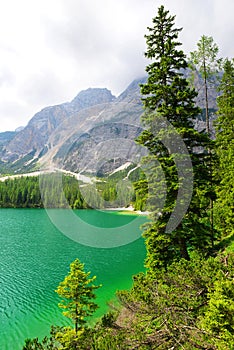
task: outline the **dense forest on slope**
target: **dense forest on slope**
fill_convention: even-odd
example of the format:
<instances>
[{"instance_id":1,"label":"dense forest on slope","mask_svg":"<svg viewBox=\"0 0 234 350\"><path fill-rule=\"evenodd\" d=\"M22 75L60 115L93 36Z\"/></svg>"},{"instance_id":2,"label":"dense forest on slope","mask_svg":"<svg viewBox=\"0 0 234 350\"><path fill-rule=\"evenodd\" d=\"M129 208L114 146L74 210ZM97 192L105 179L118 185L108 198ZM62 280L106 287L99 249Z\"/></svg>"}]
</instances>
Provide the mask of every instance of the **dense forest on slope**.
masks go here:
<instances>
[{"instance_id":1,"label":"dense forest on slope","mask_svg":"<svg viewBox=\"0 0 234 350\"><path fill-rule=\"evenodd\" d=\"M50 201L46 201L44 202L41 194L41 190L39 182L39 177L28 176L12 179L10 178L4 181L0 182L0 207L29 208L55 207L59 208L64 207L64 203L62 199L58 195L61 191L61 183L56 186L57 182L53 181L53 176L50 181L48 176L47 178L46 185L42 192L47 192L46 198L49 197ZM82 196L78 188L78 184L77 180L71 177L67 176L63 176L62 183L62 189L65 196L69 205L73 208L81 208L85 207Z\"/></svg>"},{"instance_id":2,"label":"dense forest on slope","mask_svg":"<svg viewBox=\"0 0 234 350\"><path fill-rule=\"evenodd\" d=\"M179 29L175 28L175 18L161 5L146 38L147 48L146 57L153 62L146 67L148 81L141 88L145 110L143 121L146 127L136 141L150 151L148 156L143 159L142 163L150 168L147 179L141 178L135 187L143 200L147 192L146 180L151 187L145 207L151 211L150 220L143 229L147 251L146 272L133 277L133 285L129 291L119 291L117 295L120 303L119 309L113 309L107 314L93 327L89 327L83 317L90 303L95 310L93 289L97 288L78 260L71 264L70 271L56 291L63 299L66 311L65 315L73 320L75 327L56 328L52 326L50 339L46 338L40 343L38 339L26 340L23 350L36 349L88 349L92 350L159 349L163 350L174 349L194 349L229 350L234 348L234 251L233 208L234 169L233 165L234 85L234 60L224 59L223 75L220 85L220 96L218 100L218 118L216 126L216 141L211 141L209 111L206 107L207 131L195 131L192 121L199 112L194 102L197 93L183 76L181 70L187 67L188 63L178 41ZM198 46L198 54L194 64L203 63L205 83L214 76L209 69L208 59L211 51L213 63L221 63L216 61L217 47L210 38L203 36ZM192 162L193 174L186 154L181 146L182 139ZM157 198L163 196L165 190L164 206L159 211ZM193 175L193 192L189 193L189 185L186 180L190 181ZM181 188L185 190L181 200L177 203ZM183 172L178 171L178 161L182 161ZM161 167L165 177L160 179ZM180 144L175 143L179 134ZM161 185L165 178L166 188ZM188 206L183 207L189 197ZM186 212L180 218L180 211ZM205 98L207 107L209 101ZM176 212L177 204L180 210ZM77 275L83 277L77 280ZM169 122L171 127L167 128Z\"/></svg>"},{"instance_id":3,"label":"dense forest on slope","mask_svg":"<svg viewBox=\"0 0 234 350\"><path fill-rule=\"evenodd\" d=\"M78 180L72 176L59 174L51 174L36 176L22 176L14 178L10 177L0 182L0 207L5 208L65 208L69 207L73 209L99 208L112 207L125 207L130 205L130 203L135 203L139 206L141 199L140 194L135 195L134 185L139 178L143 176L137 169L130 174L128 179L124 180L129 170L129 169L112 174L108 177L97 178L95 183L91 184L85 184Z\"/></svg>"}]
</instances>

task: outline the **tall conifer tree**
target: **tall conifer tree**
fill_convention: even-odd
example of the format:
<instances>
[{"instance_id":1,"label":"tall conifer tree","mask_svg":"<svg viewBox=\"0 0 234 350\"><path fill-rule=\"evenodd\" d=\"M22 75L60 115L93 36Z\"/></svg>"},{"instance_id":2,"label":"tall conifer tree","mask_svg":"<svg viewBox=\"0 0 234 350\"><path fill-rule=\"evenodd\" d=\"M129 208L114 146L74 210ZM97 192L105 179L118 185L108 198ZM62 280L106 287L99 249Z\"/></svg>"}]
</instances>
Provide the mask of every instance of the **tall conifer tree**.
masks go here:
<instances>
[{"instance_id":1,"label":"tall conifer tree","mask_svg":"<svg viewBox=\"0 0 234 350\"><path fill-rule=\"evenodd\" d=\"M226 60L224 66L224 72L220 87L221 95L217 98L218 106L218 116L216 124L216 151L219 159L219 163L217 169L217 176L220 183L217 188L217 193L218 199L216 205L217 216L219 225L224 234L226 235L234 232L234 153L234 61Z\"/></svg>"},{"instance_id":2,"label":"tall conifer tree","mask_svg":"<svg viewBox=\"0 0 234 350\"><path fill-rule=\"evenodd\" d=\"M190 53L191 67L193 71L197 70L203 80L204 86L205 113L206 119L206 131L209 136L211 135L211 129L209 103L209 98L208 93L210 85L215 85L219 80L219 74L221 70L222 64L222 59L218 59L218 54L219 50L218 46L214 41L213 37L203 35L197 44L197 50ZM210 227L212 239L214 242L214 213L213 209L214 203L214 186L212 166L213 160L213 155L211 149L209 149L210 159L210 183L211 187L210 194Z\"/></svg>"},{"instance_id":3,"label":"tall conifer tree","mask_svg":"<svg viewBox=\"0 0 234 350\"><path fill-rule=\"evenodd\" d=\"M192 67L195 71L195 68L201 76L203 80L204 84L205 106L206 122L206 130L209 135L210 131L210 124L209 107L209 103L208 90L211 83L217 82L218 75L220 72L222 63L222 59L218 59L218 54L219 50L218 46L214 41L213 37L210 37L203 35L197 44L197 50L190 53L190 58L192 63Z\"/></svg>"},{"instance_id":4,"label":"tall conifer tree","mask_svg":"<svg viewBox=\"0 0 234 350\"><path fill-rule=\"evenodd\" d=\"M162 6L158 10L158 14L153 20L153 28L148 28L149 32L146 36L147 50L144 56L153 61L145 68L149 78L145 84L141 85L142 98L145 109L142 119L143 123L146 128L136 142L146 146L150 153L144 160L144 165L152 168L148 176L149 186L151 190L149 196L149 208L152 212L152 222L148 224L144 232L148 253L146 266L152 268L165 266L174 259L182 257L189 260L189 249L195 248L206 252L210 245L210 238L206 228L206 208L209 203L205 200L206 188L206 182L209 175L205 162L207 154L205 150L209 142L207 135L197 132L193 126L193 121L200 112L193 102L197 94L194 89L191 89L183 74L184 70L188 67L183 51L179 48L181 43L177 41L180 30L174 27L175 16L171 16L168 11ZM172 232L167 232L167 224L173 214L178 200L177 197L181 187L185 181L186 177L189 177L194 186L192 199L186 214L181 222L177 223ZM180 158L182 163L186 155L182 150L181 143L187 146L193 165L193 175L188 165L184 162L183 174L179 173L176 159ZM164 208L158 209L158 202L163 200L163 191L166 191ZM186 188L182 200L186 201ZM163 182L166 189L161 186ZM167 127L168 121L171 127ZM178 143L178 136L181 142ZM154 196L158 197L155 201ZM151 165L155 162L155 166ZM199 218L203 218L203 222Z\"/></svg>"}]
</instances>

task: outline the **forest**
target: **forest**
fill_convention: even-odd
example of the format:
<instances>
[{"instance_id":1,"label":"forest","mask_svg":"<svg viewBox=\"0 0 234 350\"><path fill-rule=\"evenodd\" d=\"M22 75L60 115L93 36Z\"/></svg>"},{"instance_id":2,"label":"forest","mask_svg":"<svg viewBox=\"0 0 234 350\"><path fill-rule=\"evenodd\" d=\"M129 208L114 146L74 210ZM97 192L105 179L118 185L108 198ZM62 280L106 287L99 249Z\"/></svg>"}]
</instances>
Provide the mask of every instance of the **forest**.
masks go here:
<instances>
[{"instance_id":1,"label":"forest","mask_svg":"<svg viewBox=\"0 0 234 350\"><path fill-rule=\"evenodd\" d=\"M181 44L178 38L181 30L175 27L175 17L161 5L145 36L147 47L145 55L150 61L146 68L149 80L140 86L144 108L142 122L146 128L135 141L150 151L141 163L148 167L147 178L140 178L135 187L139 208L144 204L151 213L150 220L143 228L143 235L147 250L147 256L145 262L146 272L133 276L132 289L117 292L119 306L103 316L95 326L90 327L86 320L98 307L95 302L95 289L102 287L95 284L95 276L88 272L78 258L70 264L70 272L55 290L62 299L59 305L63 310L64 315L73 320L74 327L52 327L50 337L45 337L41 342L37 339L27 339L23 349L90 349L94 350L141 349L212 349L229 350L234 348L234 241L233 237L234 183L234 59L218 59L218 48L212 37L202 36L197 45L197 49L187 57L181 48ZM206 116L206 129L199 131L194 128L194 121L201 111L194 102L197 94L193 86L192 74L188 81L182 72L189 67L200 74L204 81L204 96ZM209 86L215 81L218 87L217 114L215 125L216 137L212 140L208 92ZM163 199L164 206L159 209L158 202ZM108 190L104 196L110 197L113 190ZM21 195L26 196L29 205L31 199L23 191ZM178 171L178 164L183 166L183 171ZM8 198L1 198L1 202L6 202ZM181 140L187 151L183 151ZM185 212L181 219L180 215L181 211ZM191 180L193 189L190 194Z\"/></svg>"},{"instance_id":2,"label":"forest","mask_svg":"<svg viewBox=\"0 0 234 350\"><path fill-rule=\"evenodd\" d=\"M35 176L20 176L16 178L9 177L5 180L0 182L0 208L62 208L83 209L119 207L125 207L132 203L138 202L138 196L135 195L134 186L137 186L137 182L133 182L133 186L130 186L128 181L124 186L123 176L125 172L120 172L112 176L98 179L97 183L89 184L84 184L73 176L67 175L60 173L55 174L53 173L45 175ZM131 181L134 177L139 178L138 174L131 174ZM121 179L121 186L118 184Z\"/></svg>"},{"instance_id":3,"label":"forest","mask_svg":"<svg viewBox=\"0 0 234 350\"><path fill-rule=\"evenodd\" d=\"M0 182L0 207L11 208L41 208L45 207L52 208L60 208L65 206L64 201L59 194L61 189L60 188L57 181L54 181L54 177L47 177L47 181L45 183L46 187L43 187L44 198L42 197L42 193L38 176L29 176L23 177L13 179L9 178L4 181ZM84 203L79 189L78 182L74 178L67 176L63 176L62 181L62 186L63 192L67 200L67 204L74 208L81 208L86 207Z\"/></svg>"}]
</instances>

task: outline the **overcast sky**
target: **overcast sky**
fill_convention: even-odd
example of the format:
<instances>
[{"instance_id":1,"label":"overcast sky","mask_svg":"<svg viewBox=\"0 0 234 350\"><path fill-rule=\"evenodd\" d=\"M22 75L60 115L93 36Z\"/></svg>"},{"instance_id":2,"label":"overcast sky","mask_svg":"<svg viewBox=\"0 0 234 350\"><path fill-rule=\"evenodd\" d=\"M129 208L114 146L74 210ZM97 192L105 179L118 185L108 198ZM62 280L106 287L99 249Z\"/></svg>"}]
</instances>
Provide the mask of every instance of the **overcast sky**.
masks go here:
<instances>
[{"instance_id":1,"label":"overcast sky","mask_svg":"<svg viewBox=\"0 0 234 350\"><path fill-rule=\"evenodd\" d=\"M146 28L152 24L152 18L156 15L158 7L163 4L171 13L176 15L176 25L183 28L179 38L186 53L196 49L196 45L202 34L212 36L220 49L220 55L224 57L234 57L234 27L233 23L234 5L234 0L78 0L0 0L0 131L13 130L20 126L25 126L34 114L46 106L70 101L82 90L92 87L105 87L111 90L114 95L118 95L136 78L144 75L146 62L144 57Z\"/></svg>"}]
</instances>

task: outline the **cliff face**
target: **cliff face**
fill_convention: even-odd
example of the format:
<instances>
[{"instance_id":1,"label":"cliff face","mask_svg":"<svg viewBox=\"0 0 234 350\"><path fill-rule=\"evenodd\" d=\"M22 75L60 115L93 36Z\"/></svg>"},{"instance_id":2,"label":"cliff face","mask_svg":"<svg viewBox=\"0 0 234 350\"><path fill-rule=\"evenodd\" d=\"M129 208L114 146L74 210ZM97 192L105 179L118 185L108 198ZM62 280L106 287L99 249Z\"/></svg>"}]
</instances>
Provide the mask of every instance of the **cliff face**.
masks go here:
<instances>
[{"instance_id":1,"label":"cliff face","mask_svg":"<svg viewBox=\"0 0 234 350\"><path fill-rule=\"evenodd\" d=\"M56 159L55 159L62 168L76 172L90 173L94 175L97 175L101 173L110 173L120 166L128 162L138 164L143 153L143 149L136 145L134 141L141 132L142 128L134 125L118 122L119 123L112 122L108 122L93 128L87 132L77 137L75 141L70 144L70 147L66 153L62 155L61 160L59 157L61 152L58 152Z\"/></svg>"},{"instance_id":2,"label":"cliff face","mask_svg":"<svg viewBox=\"0 0 234 350\"><path fill-rule=\"evenodd\" d=\"M105 169L112 170L133 158L139 162L139 158L142 154L142 150L137 146L134 141L141 132L140 117L143 111L140 98L139 81L135 81L118 98L114 98L109 102L94 105L81 110L73 115L62 123L48 139L47 151L39 161L44 167L53 166L77 172L81 171L96 174L105 163Z\"/></svg>"},{"instance_id":3,"label":"cliff face","mask_svg":"<svg viewBox=\"0 0 234 350\"><path fill-rule=\"evenodd\" d=\"M127 156L122 155L128 151L128 145L123 145L129 140L134 140L142 130L139 126L140 116L142 113L139 88L139 81L135 81L117 98L113 96L109 90L105 89L89 89L82 91L70 102L55 106L45 108L33 117L25 128L14 135L2 145L1 156L1 160L7 164L14 163L14 171L19 172L32 169L35 164L39 162L42 167L48 167L55 166L70 170L79 171L80 168L86 168L87 165L84 160L87 153L94 149L96 153L95 160L107 157L107 153L111 150L121 150L123 161ZM95 172L95 165L89 165L89 169ZM115 140L119 140L118 145ZM102 143L102 147L97 145ZM90 152L90 157L94 157Z\"/></svg>"},{"instance_id":4,"label":"cliff face","mask_svg":"<svg viewBox=\"0 0 234 350\"><path fill-rule=\"evenodd\" d=\"M89 89L82 91L70 102L55 106L48 107L39 112L31 119L26 127L18 132L10 135L8 139L3 137L0 149L0 161L11 167L14 163L14 172L33 170L36 164L42 168L57 167L77 172L85 172L96 173L102 168L109 172L126 162L137 163L142 155L142 149L136 145L134 141L141 132L140 118L143 113L139 84L145 83L146 77L132 82L118 98L114 97L108 89ZM196 74L194 81L198 91L197 104L204 109L204 96L202 79ZM210 107L215 110L217 93L215 86L210 89ZM201 115L196 122L196 128L205 129L204 115Z\"/></svg>"},{"instance_id":5,"label":"cliff face","mask_svg":"<svg viewBox=\"0 0 234 350\"><path fill-rule=\"evenodd\" d=\"M25 156L30 153L32 153L37 156L46 143L49 136L56 128L68 115L64 107L62 105L60 106L48 107L39 112L32 118L28 124L23 130L16 134L14 138L4 147L2 161L13 162Z\"/></svg>"},{"instance_id":6,"label":"cliff face","mask_svg":"<svg viewBox=\"0 0 234 350\"><path fill-rule=\"evenodd\" d=\"M5 132L1 132L0 135L0 146L4 146L8 143L15 137L16 133L16 131L7 131Z\"/></svg>"},{"instance_id":7,"label":"cliff face","mask_svg":"<svg viewBox=\"0 0 234 350\"><path fill-rule=\"evenodd\" d=\"M12 162L24 157L29 154L33 154L35 158L38 157L47 143L50 136L56 129L59 125L71 117L72 114L91 106L102 103L107 103L115 99L109 90L105 89L90 89L81 92L69 103L65 103L60 105L48 107L45 108L39 112L31 119L26 127L15 135L3 148L2 153L2 160L6 162Z\"/></svg>"}]
</instances>

